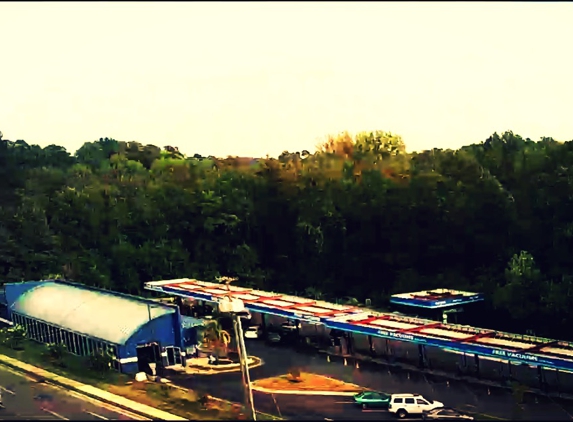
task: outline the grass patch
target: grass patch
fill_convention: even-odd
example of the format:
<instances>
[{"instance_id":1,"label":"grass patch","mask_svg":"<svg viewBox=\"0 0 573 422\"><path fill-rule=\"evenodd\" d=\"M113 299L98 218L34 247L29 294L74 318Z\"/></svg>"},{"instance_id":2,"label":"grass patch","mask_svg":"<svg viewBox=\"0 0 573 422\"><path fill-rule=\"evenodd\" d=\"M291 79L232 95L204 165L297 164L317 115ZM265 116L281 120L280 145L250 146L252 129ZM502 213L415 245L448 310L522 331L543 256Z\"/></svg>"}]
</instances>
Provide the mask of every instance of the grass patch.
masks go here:
<instances>
[{"instance_id":1,"label":"grass patch","mask_svg":"<svg viewBox=\"0 0 573 422\"><path fill-rule=\"evenodd\" d=\"M160 384L148 382L132 382L132 383L121 385L110 385L108 391L110 392L167 412L192 420L213 420L236 419L241 411L240 407L235 407L228 403L214 400L202 400L195 392L188 390L184 390L164 384Z\"/></svg>"},{"instance_id":2,"label":"grass patch","mask_svg":"<svg viewBox=\"0 0 573 422\"><path fill-rule=\"evenodd\" d=\"M45 354L46 350L46 346L30 340L24 340L21 344L17 351L5 345L0 345L0 353L21 361L41 368L76 381L104 388L109 384L125 383L128 379L127 376L111 370L107 372L96 372L89 369L86 358L67 353L65 355L61 361L55 361L47 358Z\"/></svg>"},{"instance_id":3,"label":"grass patch","mask_svg":"<svg viewBox=\"0 0 573 422\"><path fill-rule=\"evenodd\" d=\"M286 390L290 391L294 390L313 391L358 392L364 391L364 388L354 384L316 374L302 372L298 377L294 377L290 374L254 381L252 385L259 387L277 390Z\"/></svg>"}]
</instances>

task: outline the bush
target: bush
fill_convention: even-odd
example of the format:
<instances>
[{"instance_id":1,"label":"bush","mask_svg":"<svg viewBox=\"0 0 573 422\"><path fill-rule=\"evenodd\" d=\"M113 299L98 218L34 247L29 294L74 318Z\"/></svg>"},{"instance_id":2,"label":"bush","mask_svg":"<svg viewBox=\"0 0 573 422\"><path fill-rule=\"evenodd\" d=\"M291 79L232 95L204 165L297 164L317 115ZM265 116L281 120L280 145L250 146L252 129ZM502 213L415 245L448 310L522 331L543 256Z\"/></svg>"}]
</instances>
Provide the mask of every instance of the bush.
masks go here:
<instances>
[{"instance_id":1,"label":"bush","mask_svg":"<svg viewBox=\"0 0 573 422\"><path fill-rule=\"evenodd\" d=\"M4 344L10 347L15 350L21 350L23 342L26 338L26 329L19 325L14 325L14 326L0 330L0 341Z\"/></svg>"},{"instance_id":2,"label":"bush","mask_svg":"<svg viewBox=\"0 0 573 422\"><path fill-rule=\"evenodd\" d=\"M291 379L289 379L293 382L300 382L301 380L301 371L299 367L293 367L289 369L288 373Z\"/></svg>"},{"instance_id":3,"label":"bush","mask_svg":"<svg viewBox=\"0 0 573 422\"><path fill-rule=\"evenodd\" d=\"M97 350L89 356L88 360L89 368L93 371L102 375L110 371L113 358L112 358L111 354L107 351Z\"/></svg>"},{"instance_id":4,"label":"bush","mask_svg":"<svg viewBox=\"0 0 573 422\"><path fill-rule=\"evenodd\" d=\"M41 353L46 358L59 366L65 367L65 363L64 359L63 359L67 351L66 345L59 343L53 343L45 345L45 350Z\"/></svg>"}]
</instances>

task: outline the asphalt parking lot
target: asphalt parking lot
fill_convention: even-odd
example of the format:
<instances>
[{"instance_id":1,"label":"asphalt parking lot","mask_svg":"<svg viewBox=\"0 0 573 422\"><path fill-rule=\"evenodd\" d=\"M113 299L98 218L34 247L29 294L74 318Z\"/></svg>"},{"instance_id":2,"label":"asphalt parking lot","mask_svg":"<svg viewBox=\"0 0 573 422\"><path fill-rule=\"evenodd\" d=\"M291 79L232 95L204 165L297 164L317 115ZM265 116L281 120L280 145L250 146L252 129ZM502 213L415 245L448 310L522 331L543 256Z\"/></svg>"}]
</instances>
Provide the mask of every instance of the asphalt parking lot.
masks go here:
<instances>
[{"instance_id":1,"label":"asphalt parking lot","mask_svg":"<svg viewBox=\"0 0 573 422\"><path fill-rule=\"evenodd\" d=\"M251 380L255 380L287 373L291 367L296 366L304 370L354 383L370 389L392 393L417 393L464 411L488 415L495 418L529 420L573 420L573 403L567 402L558 403L545 397L526 397L525 403L518 407L511 392L501 388L490 388L466 383L433 378L427 375L399 370L378 365L363 365L358 368L345 364L342 360L328 362L324 355L298 353L288 347L280 346L269 346L258 340L248 340L247 347L249 354L262 358L265 364L251 370ZM267 394L256 393L254 398L257 409L263 412L282 415L291 418L320 420L329 419L392 419L392 415L380 410L364 411L349 404L347 397L330 397L279 395L271 397ZM204 391L214 396L237 402L243 402L243 395L240 372L216 375L202 376L181 376L169 377L175 382L188 388Z\"/></svg>"}]
</instances>

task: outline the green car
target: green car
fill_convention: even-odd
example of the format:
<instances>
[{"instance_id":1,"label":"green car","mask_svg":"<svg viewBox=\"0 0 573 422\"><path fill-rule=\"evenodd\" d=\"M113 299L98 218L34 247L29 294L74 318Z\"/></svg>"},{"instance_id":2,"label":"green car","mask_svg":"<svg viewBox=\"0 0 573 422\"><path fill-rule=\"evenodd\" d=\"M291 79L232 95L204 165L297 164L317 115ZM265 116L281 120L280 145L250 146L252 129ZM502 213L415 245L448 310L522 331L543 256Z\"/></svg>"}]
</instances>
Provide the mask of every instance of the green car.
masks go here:
<instances>
[{"instance_id":1,"label":"green car","mask_svg":"<svg viewBox=\"0 0 573 422\"><path fill-rule=\"evenodd\" d=\"M367 407L387 408L389 404L390 399L390 395L378 392L370 391L364 391L354 396L354 400L356 404L361 406L364 409L369 408Z\"/></svg>"}]
</instances>

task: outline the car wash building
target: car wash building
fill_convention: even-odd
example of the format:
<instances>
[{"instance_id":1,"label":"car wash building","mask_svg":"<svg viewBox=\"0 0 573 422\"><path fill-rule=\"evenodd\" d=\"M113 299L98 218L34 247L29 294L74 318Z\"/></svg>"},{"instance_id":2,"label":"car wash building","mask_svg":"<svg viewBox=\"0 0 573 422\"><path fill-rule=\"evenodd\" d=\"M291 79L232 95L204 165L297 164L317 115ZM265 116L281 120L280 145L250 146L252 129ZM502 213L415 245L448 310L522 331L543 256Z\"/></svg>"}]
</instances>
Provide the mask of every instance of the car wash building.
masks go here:
<instances>
[{"instance_id":1,"label":"car wash building","mask_svg":"<svg viewBox=\"0 0 573 422\"><path fill-rule=\"evenodd\" d=\"M70 353L80 356L88 356L103 350L111 354L114 369L125 373L150 372L150 368L185 365L186 355L185 350L191 346L190 342L196 342L198 337L191 332L201 324L200 320L186 318L181 316L176 306L60 280L49 280L17 283L8 283L4 284L5 304L9 319L16 325L25 326L27 337L45 344L64 344Z\"/></svg>"}]
</instances>

